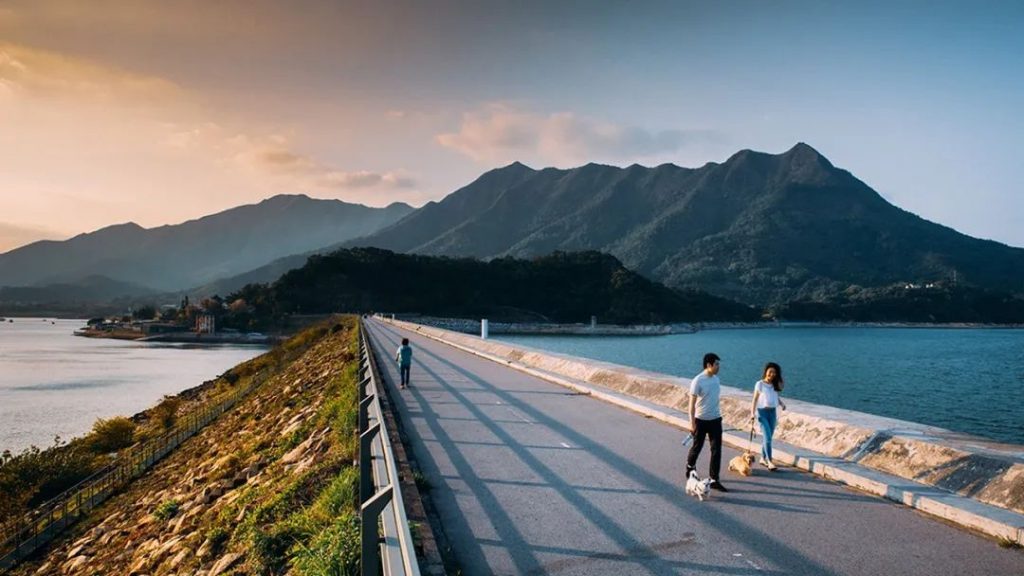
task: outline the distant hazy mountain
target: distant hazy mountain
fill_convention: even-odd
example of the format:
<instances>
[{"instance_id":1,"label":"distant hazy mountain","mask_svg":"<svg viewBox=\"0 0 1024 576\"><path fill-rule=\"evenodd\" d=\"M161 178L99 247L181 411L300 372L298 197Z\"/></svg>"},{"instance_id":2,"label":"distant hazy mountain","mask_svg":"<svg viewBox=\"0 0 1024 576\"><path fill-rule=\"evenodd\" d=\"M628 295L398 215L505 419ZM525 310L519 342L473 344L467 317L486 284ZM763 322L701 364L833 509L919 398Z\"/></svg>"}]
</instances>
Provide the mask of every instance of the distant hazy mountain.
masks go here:
<instances>
[{"instance_id":1,"label":"distant hazy mountain","mask_svg":"<svg viewBox=\"0 0 1024 576\"><path fill-rule=\"evenodd\" d=\"M224 278L191 289L187 292L197 299L215 295L226 296L249 284L264 283L271 283L290 270L302 267L310 256L315 254L330 252L327 248L299 254L282 257L260 267L241 274Z\"/></svg>"},{"instance_id":2,"label":"distant hazy mountain","mask_svg":"<svg viewBox=\"0 0 1024 576\"><path fill-rule=\"evenodd\" d=\"M180 224L147 229L131 223L113 226L62 241L41 241L0 255L0 286L25 286L61 283L78 283L81 279L97 275L158 290L181 290L249 271L284 256L305 252L371 233L400 219L413 209L399 202L380 209L333 200L312 199L304 195L280 195L254 205L246 205Z\"/></svg>"},{"instance_id":3,"label":"distant hazy mountain","mask_svg":"<svg viewBox=\"0 0 1024 576\"><path fill-rule=\"evenodd\" d=\"M569 170L535 170L518 163L489 172L439 202L430 204L372 235L345 243L350 246L373 246L401 252L489 258L505 256L525 257L547 254L555 250L597 250L614 255L630 268L673 287L691 287L752 303L768 303L838 292L851 285L878 286L899 282L951 281L1002 290L1024 292L1024 249L972 238L893 206L849 172L837 168L811 147L802 143L783 154L774 155L743 150L722 163L689 169L668 164L649 169L638 165L622 168L592 164Z\"/></svg>"},{"instance_id":4,"label":"distant hazy mountain","mask_svg":"<svg viewBox=\"0 0 1024 576\"><path fill-rule=\"evenodd\" d=\"M11 302L23 304L82 303L104 303L116 299L144 297L154 295L152 290L135 284L117 281L100 275L94 275L82 279L74 283L59 283L42 286L0 287L0 302Z\"/></svg>"}]
</instances>

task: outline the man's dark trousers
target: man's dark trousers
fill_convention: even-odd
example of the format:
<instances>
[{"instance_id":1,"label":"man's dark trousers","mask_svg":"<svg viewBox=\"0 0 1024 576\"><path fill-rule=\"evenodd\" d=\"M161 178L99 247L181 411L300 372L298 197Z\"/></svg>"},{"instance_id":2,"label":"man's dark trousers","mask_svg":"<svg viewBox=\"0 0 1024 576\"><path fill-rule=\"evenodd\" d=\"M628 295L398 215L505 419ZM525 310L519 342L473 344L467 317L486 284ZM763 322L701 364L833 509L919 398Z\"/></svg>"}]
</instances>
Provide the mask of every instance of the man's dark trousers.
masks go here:
<instances>
[{"instance_id":1,"label":"man's dark trousers","mask_svg":"<svg viewBox=\"0 0 1024 576\"><path fill-rule=\"evenodd\" d=\"M689 477L690 472L694 470L706 436L710 437L710 476L712 480L718 481L721 462L722 426L722 417L711 420L703 420L695 417L696 427L692 445L689 451L687 459L686 476Z\"/></svg>"}]
</instances>

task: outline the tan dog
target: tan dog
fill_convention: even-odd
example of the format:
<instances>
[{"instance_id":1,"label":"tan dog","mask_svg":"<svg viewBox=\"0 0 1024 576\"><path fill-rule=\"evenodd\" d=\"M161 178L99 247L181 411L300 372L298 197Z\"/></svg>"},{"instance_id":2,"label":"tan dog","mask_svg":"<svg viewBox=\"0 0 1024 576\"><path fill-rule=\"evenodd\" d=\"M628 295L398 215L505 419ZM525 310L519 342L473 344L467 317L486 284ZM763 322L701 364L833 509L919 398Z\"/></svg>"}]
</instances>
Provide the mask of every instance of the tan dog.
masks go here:
<instances>
[{"instance_id":1,"label":"tan dog","mask_svg":"<svg viewBox=\"0 0 1024 576\"><path fill-rule=\"evenodd\" d=\"M751 473L751 466L755 458L752 453L746 453L737 456L731 459L728 467L730 471L734 471L743 476L749 476Z\"/></svg>"}]
</instances>

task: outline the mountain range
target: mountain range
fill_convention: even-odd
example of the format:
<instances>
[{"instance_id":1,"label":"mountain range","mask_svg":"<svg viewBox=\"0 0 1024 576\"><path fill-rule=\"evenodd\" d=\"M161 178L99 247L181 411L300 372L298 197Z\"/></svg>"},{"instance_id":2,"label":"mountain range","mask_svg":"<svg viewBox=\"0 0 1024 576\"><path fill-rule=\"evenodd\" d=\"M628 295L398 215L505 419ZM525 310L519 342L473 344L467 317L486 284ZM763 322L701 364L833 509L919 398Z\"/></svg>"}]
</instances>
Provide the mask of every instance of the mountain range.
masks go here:
<instances>
[{"instance_id":1,"label":"mountain range","mask_svg":"<svg viewBox=\"0 0 1024 576\"><path fill-rule=\"evenodd\" d=\"M614 255L627 267L673 288L695 288L756 305L830 296L852 285L878 286L901 282L949 281L1011 292L1024 292L1024 249L973 238L895 207L852 174L836 167L810 146L802 143L779 155L742 150L721 164L711 163L693 169L667 164L652 168L635 165L624 168L594 164L566 170L549 168L538 171L517 163L485 173L475 181L438 202L429 203L402 220L371 235L349 241L347 246L370 246L407 253L484 258L537 256L555 251L596 250Z\"/></svg>"},{"instance_id":2,"label":"mountain range","mask_svg":"<svg viewBox=\"0 0 1024 576\"><path fill-rule=\"evenodd\" d=\"M132 223L111 226L64 241L40 241L0 255L0 286L56 286L60 288L36 293L67 293L70 285L82 285L90 296L97 296L97 276L133 285L138 293L148 291L179 291L252 270L280 257L310 251L348 239L368 234L400 219L414 210L406 204L396 203L383 208L374 208L332 200L313 199L303 195L279 195L253 205L245 205L180 224L147 229Z\"/></svg>"},{"instance_id":3,"label":"mountain range","mask_svg":"<svg viewBox=\"0 0 1024 576\"><path fill-rule=\"evenodd\" d=\"M781 155L742 150L725 161L688 169L674 165L617 167L591 164L571 169L534 169L517 162L488 172L441 200L416 209L400 203L379 209L303 196L280 196L177 225L145 229L133 224L113 226L61 242L38 242L0 255L0 286L58 286L64 294L68 285L99 274L138 291L189 291L192 295L228 294L251 282L269 282L304 264L308 256L350 247L375 247L401 253L492 259L505 257L532 258L558 251L597 251L613 255L629 269L676 289L695 289L754 305L776 307L787 302L833 301L847 290L908 284L938 283L1018 294L1024 293L1024 249L970 237L896 207L846 170L838 168L807 144L800 143Z\"/></svg>"}]
</instances>

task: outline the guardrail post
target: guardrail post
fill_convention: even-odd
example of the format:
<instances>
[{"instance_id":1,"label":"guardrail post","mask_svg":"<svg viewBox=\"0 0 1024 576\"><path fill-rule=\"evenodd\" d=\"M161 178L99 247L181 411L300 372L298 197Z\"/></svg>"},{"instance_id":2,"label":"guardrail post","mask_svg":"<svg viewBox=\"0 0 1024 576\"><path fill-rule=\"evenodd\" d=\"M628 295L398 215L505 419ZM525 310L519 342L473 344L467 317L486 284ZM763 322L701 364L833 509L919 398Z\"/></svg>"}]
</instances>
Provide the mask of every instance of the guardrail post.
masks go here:
<instances>
[{"instance_id":1,"label":"guardrail post","mask_svg":"<svg viewBox=\"0 0 1024 576\"><path fill-rule=\"evenodd\" d=\"M368 375L362 379L358 385L358 398L360 402L365 399L368 394L367 389L367 385L372 381L370 376Z\"/></svg>"},{"instance_id":2,"label":"guardrail post","mask_svg":"<svg viewBox=\"0 0 1024 576\"><path fill-rule=\"evenodd\" d=\"M379 546L380 542L379 527L379 516L382 511L391 501L393 494L393 486L389 485L361 506L360 512L361 530L361 575L366 576L378 576L380 571Z\"/></svg>"},{"instance_id":3,"label":"guardrail post","mask_svg":"<svg viewBox=\"0 0 1024 576\"><path fill-rule=\"evenodd\" d=\"M375 397L376 396L371 395L366 397L359 403L358 412L358 421L359 433L362 434L367 431L369 424L369 407L372 403Z\"/></svg>"},{"instance_id":4,"label":"guardrail post","mask_svg":"<svg viewBox=\"0 0 1024 576\"><path fill-rule=\"evenodd\" d=\"M360 451L359 456L360 478L360 504L365 503L373 495L374 491L372 472L372 463L373 457L371 451L371 444L380 430L380 424L378 423L360 435Z\"/></svg>"}]
</instances>

